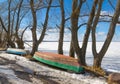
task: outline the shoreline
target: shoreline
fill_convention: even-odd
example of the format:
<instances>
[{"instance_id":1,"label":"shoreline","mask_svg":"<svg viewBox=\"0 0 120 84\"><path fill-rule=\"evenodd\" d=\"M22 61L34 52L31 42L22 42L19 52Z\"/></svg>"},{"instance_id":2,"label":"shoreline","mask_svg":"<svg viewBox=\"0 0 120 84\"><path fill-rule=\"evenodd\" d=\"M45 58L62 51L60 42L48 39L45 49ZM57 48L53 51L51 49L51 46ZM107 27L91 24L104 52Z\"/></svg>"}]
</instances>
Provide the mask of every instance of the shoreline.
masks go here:
<instances>
[{"instance_id":1,"label":"shoreline","mask_svg":"<svg viewBox=\"0 0 120 84\"><path fill-rule=\"evenodd\" d=\"M0 53L0 57L4 57L4 58L9 60L16 61L15 65L16 64L19 65L27 69L27 71L28 69L30 74L31 71L35 72L36 76L43 75L43 79L44 77L48 77L49 78L44 80L49 80L47 79L54 81L59 83L57 84L89 84L87 83L92 84L107 84L105 79L100 77L100 78L95 77L91 76L90 75L86 73L87 74L80 74L70 73L63 71L62 71L58 69L57 70L46 66L41 65L38 63L32 61L28 61L30 60L24 57L11 54L2 53L1 55ZM31 78L33 78L35 77L31 75ZM34 84L40 84L38 83L31 83ZM35 79L34 82L35 80L37 81L39 80Z\"/></svg>"}]
</instances>

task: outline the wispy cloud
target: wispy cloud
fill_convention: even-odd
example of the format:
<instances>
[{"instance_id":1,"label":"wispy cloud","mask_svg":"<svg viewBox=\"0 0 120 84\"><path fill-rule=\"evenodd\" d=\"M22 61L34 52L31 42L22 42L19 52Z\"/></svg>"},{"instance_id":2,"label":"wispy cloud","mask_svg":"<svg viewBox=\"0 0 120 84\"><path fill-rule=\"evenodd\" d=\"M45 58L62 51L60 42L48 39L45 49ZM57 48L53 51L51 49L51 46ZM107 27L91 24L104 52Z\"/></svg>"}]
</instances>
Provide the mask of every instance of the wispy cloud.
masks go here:
<instances>
[{"instance_id":1,"label":"wispy cloud","mask_svg":"<svg viewBox=\"0 0 120 84\"><path fill-rule=\"evenodd\" d=\"M45 36L44 41L58 41L59 39L59 31L55 29L49 29L51 30L47 31ZM106 39L107 35L107 33L103 31L98 31L100 32L96 32L96 37L97 41L104 41ZM64 41L71 41L71 34L68 29L64 30L66 31L64 35ZM24 40L32 40L32 34L30 30L27 30L24 35ZM84 33L80 33L78 36L79 41L83 41L84 35ZM114 41L120 41L119 35L116 35L115 33L113 40ZM91 39L91 34L89 40L90 42L92 38ZM40 35L41 34L37 34L39 38Z\"/></svg>"}]
</instances>

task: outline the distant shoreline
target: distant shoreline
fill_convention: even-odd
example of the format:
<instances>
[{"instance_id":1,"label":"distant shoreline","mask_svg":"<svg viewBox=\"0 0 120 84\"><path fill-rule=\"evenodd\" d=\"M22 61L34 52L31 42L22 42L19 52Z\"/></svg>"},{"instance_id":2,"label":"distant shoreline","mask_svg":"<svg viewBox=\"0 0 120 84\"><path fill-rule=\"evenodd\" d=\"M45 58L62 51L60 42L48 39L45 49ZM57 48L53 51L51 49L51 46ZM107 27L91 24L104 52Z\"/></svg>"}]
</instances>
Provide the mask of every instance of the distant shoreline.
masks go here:
<instances>
[{"instance_id":1,"label":"distant shoreline","mask_svg":"<svg viewBox=\"0 0 120 84\"><path fill-rule=\"evenodd\" d=\"M49 41L45 40L47 41L42 41L45 42L59 42L57 41ZM32 40L26 40L23 42L32 42ZM114 42L120 42L120 41L111 41ZM103 41L96 41L99 42L105 42ZM71 42L69 41L63 41L66 42ZM89 41L87 42L91 42L93 41ZM78 41L81 42L83 41Z\"/></svg>"}]
</instances>

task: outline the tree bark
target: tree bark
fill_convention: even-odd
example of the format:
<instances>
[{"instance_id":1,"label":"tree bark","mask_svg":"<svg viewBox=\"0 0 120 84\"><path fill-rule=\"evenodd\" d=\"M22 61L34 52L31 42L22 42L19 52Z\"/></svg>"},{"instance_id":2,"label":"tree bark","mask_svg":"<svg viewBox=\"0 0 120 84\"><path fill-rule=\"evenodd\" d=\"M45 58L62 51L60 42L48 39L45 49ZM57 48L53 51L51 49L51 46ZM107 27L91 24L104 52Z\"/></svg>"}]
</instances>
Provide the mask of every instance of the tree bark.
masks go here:
<instances>
[{"instance_id":1,"label":"tree bark","mask_svg":"<svg viewBox=\"0 0 120 84\"><path fill-rule=\"evenodd\" d=\"M82 46L81 51L82 52L81 55L82 59L80 59L84 61L84 65L86 65L86 60L85 55L86 57L86 51L89 37L90 36L91 26L94 19L96 7L98 2L98 0L94 0L94 1L90 14L87 24L86 31L84 37Z\"/></svg>"},{"instance_id":2,"label":"tree bark","mask_svg":"<svg viewBox=\"0 0 120 84\"><path fill-rule=\"evenodd\" d=\"M34 0L30 0L31 11L32 13L33 21L33 25L31 29L32 33L33 45L31 53L32 56L36 50L37 52L37 38L36 33L37 21L36 10L34 8Z\"/></svg>"},{"instance_id":3,"label":"tree bark","mask_svg":"<svg viewBox=\"0 0 120 84\"><path fill-rule=\"evenodd\" d=\"M92 30L92 50L94 58L93 68L95 68L96 70L97 67L100 68L102 59L100 58L102 57L98 57L98 54L96 48L96 36L95 38L96 32L95 34L96 30L96 27L98 23L101 9L103 0L100 0L99 5L98 3L98 8L97 13L95 17L95 19L93 23Z\"/></svg>"},{"instance_id":4,"label":"tree bark","mask_svg":"<svg viewBox=\"0 0 120 84\"><path fill-rule=\"evenodd\" d=\"M74 58L75 56L75 54L72 42L71 40L70 45L69 56Z\"/></svg>"},{"instance_id":5,"label":"tree bark","mask_svg":"<svg viewBox=\"0 0 120 84\"><path fill-rule=\"evenodd\" d=\"M63 44L64 34L64 30L65 20L65 16L64 5L64 1L62 0L58 1L60 2L61 16L62 17L60 29L59 38L58 48L58 52L59 54L63 54Z\"/></svg>"},{"instance_id":6,"label":"tree bark","mask_svg":"<svg viewBox=\"0 0 120 84\"><path fill-rule=\"evenodd\" d=\"M16 27L15 28L16 32L15 33L16 41L18 48L22 49L26 48L24 46L24 40L23 42L22 37L20 38L18 34L19 27L20 23L19 25L20 19L20 14L23 1L24 0L20 0L20 2L18 8L17 16L16 23ZM14 17L14 16L13 15L13 17ZM14 21L13 20L13 22L14 22Z\"/></svg>"},{"instance_id":7,"label":"tree bark","mask_svg":"<svg viewBox=\"0 0 120 84\"><path fill-rule=\"evenodd\" d=\"M116 5L116 9L112 19L112 21L110 25L110 27L107 35L107 37L104 43L103 46L100 51L99 53L96 54L96 52L94 57L94 64L93 67L95 67L95 68L101 68L101 63L102 63L102 60L104 56L107 51L109 46L111 42L115 32L115 29L116 29L116 24L117 24L119 18L119 15L120 15L120 0L118 0L117 5ZM95 46L96 44L94 43L94 47L93 47L93 50L94 48L97 49L95 48L96 46ZM94 35L94 39L93 40L95 39L95 35ZM94 31L95 32L95 30ZM94 33L93 34L94 34ZM95 51L95 50L94 50ZM94 53L94 52L93 52Z\"/></svg>"},{"instance_id":8,"label":"tree bark","mask_svg":"<svg viewBox=\"0 0 120 84\"><path fill-rule=\"evenodd\" d=\"M40 37L38 42L39 44L43 41L45 34L45 33L47 29L49 17L49 13L52 2L52 0L49 0L48 7L47 8L45 20L43 25L43 29Z\"/></svg>"},{"instance_id":9,"label":"tree bark","mask_svg":"<svg viewBox=\"0 0 120 84\"><path fill-rule=\"evenodd\" d=\"M50 0L47 8L45 20L43 25L43 29L40 37L38 41L37 38L36 31L37 23L36 10L34 8L34 0L31 0L30 3L32 13L33 19L33 26L31 30L32 32L33 45L31 53L32 57L34 54L36 50L37 52L39 44L41 43L45 35L45 34L47 27L49 16L49 12L52 1L53 0Z\"/></svg>"},{"instance_id":10,"label":"tree bark","mask_svg":"<svg viewBox=\"0 0 120 84\"><path fill-rule=\"evenodd\" d=\"M10 17L11 13L11 0L8 0L8 25L7 38L7 42L10 47L15 48L16 47L13 41L12 40L11 27L11 15Z\"/></svg>"},{"instance_id":11,"label":"tree bark","mask_svg":"<svg viewBox=\"0 0 120 84\"><path fill-rule=\"evenodd\" d=\"M80 0L80 2L77 0L73 0L72 10L71 21L71 26L72 30L71 28L72 32L71 30L72 34L72 42L74 50L78 58L78 62L83 65L85 65L85 63L83 59L82 61L81 51L80 46L79 48L78 35L78 22L79 18L80 10L82 6L83 2L84 1Z\"/></svg>"},{"instance_id":12,"label":"tree bark","mask_svg":"<svg viewBox=\"0 0 120 84\"><path fill-rule=\"evenodd\" d=\"M77 4L75 0L73 3L73 10L74 10L76 11L72 12L71 20L72 26L72 40L74 48L75 51L78 58L78 60L82 65L86 65L86 59L85 58L87 46L88 41L91 29L91 27L94 17L96 8L98 1L99 0L95 0L92 7L91 11L90 16L87 23L86 34L85 32L83 43L81 48L80 49L77 36L78 26L78 20L79 14L77 14L81 11L77 11L76 6L78 3ZM82 5L82 1L79 5L79 9L80 9Z\"/></svg>"}]
</instances>

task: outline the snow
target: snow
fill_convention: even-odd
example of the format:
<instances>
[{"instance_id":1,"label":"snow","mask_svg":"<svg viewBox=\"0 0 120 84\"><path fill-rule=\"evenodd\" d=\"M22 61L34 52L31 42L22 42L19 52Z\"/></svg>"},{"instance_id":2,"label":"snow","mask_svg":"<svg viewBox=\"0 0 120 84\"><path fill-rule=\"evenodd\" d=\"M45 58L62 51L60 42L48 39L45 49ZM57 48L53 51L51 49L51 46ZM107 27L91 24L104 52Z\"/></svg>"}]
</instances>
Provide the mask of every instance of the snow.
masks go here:
<instances>
[{"instance_id":1,"label":"snow","mask_svg":"<svg viewBox=\"0 0 120 84\"><path fill-rule=\"evenodd\" d=\"M119 56L120 51L119 46L120 46L120 42L112 42L103 60L102 65L103 68L108 71L120 73L120 54ZM10 60L16 60L16 63L21 66L26 67L24 71L26 70L27 72L32 73L32 71L33 71L47 75L48 74L49 74L51 73L42 73L44 72L53 71L53 70L52 68L47 67L43 66L40 65L34 62L32 62L27 59L23 57L11 54L7 54L3 53L4 54L0 54L0 56L6 58ZM54 71L55 72L59 74L64 75L68 77L69 77L82 81L84 81L85 84L107 84L105 79L101 77L93 77L88 74L78 74L70 73L58 70L55 70L54 68ZM15 83L16 84L24 83L25 84L25 83L30 84L27 81L19 79L20 78L17 78L13 71L9 68L9 66L4 65L6 66L1 65L0 68L0 73L5 73L9 79L10 80L13 82L14 78L16 81L14 81ZM39 46L39 51L46 52L52 52L57 53L58 43L59 42L42 42ZM87 60L87 64L90 65L92 65L93 55L92 56L91 46L91 42L89 42L88 45L86 56ZM70 44L70 42L64 42L64 54L67 55L68 55ZM103 42L97 42L97 50L99 51L101 47L103 44ZM30 47L26 45L25 46L26 49L30 49ZM82 43L80 41L80 47ZM29 44L31 45L30 41ZM53 74L52 72L51 75L52 74Z\"/></svg>"},{"instance_id":2,"label":"snow","mask_svg":"<svg viewBox=\"0 0 120 84\"><path fill-rule=\"evenodd\" d=\"M69 81L73 81L71 80L70 80L71 78L76 79L74 82L76 84L80 84L80 81L84 82L84 83L81 84L107 84L105 79L101 78L98 77L98 78L90 76L91 75L85 74L81 74L69 73L64 71L58 70L43 66L39 65L38 63L32 62L25 58L20 56L10 54L2 53L4 54L0 54L0 57L3 57L10 60L15 60L16 62L16 64L20 65L24 67L25 67L25 68L38 73L46 75L51 75L49 74L54 75L55 75L55 73L57 74L63 76L64 74L67 78L68 81L68 77L69 79L70 77ZM22 80L15 75L13 71L8 67L10 66L0 66L0 73L8 74L7 75L7 76L10 82L11 80L13 84L23 84L27 83L28 84L32 84L24 80ZM75 81L78 80L80 80L77 82ZM53 71L55 72L54 74ZM64 81L66 80L65 78ZM73 84L73 82L71 83L72 84ZM27 71L28 73L28 70Z\"/></svg>"},{"instance_id":3,"label":"snow","mask_svg":"<svg viewBox=\"0 0 120 84\"><path fill-rule=\"evenodd\" d=\"M120 60L119 62L120 58L120 51L119 46L120 48L120 42L112 42L110 45L108 50L103 59L102 64L102 68L106 70L111 72L115 72L120 73ZM92 84L104 84L106 83L104 79L100 78L92 78L88 76L90 75L85 76L83 75L73 74L69 74L69 76L72 76L70 77L75 78L79 80L80 79L84 81L85 83ZM58 43L59 42L42 42L39 46L39 51L46 52L52 52L57 53ZM86 56L87 60L87 64L90 65L94 64L93 63L92 47L92 43L90 41L88 44ZM65 56L66 55L68 55L69 54L70 42L64 42L63 48ZM97 51L99 52L103 45L103 42L97 42ZM82 45L82 42L79 42L80 46ZM67 75L68 75L68 73L64 73Z\"/></svg>"},{"instance_id":4,"label":"snow","mask_svg":"<svg viewBox=\"0 0 120 84\"><path fill-rule=\"evenodd\" d=\"M111 71L109 70L113 71L112 70L116 72L119 72L120 74L120 60L119 62L120 58L120 53L119 55L120 51L120 48L119 50L120 44L120 42L112 42L109 47L107 52L104 57L102 63L102 67L106 70ZM57 53L58 43L59 42L42 42L39 46L39 51L46 52L52 52ZM92 47L92 43L90 42L88 42L87 52L86 55L87 61L86 61L88 65L92 65L93 63ZM65 56L66 55L68 55L69 54L70 42L64 42L63 48ZM99 52L102 46L103 46L103 42L97 42L97 51ZM26 44L26 49L31 49L27 46ZM79 43L81 47L82 42L79 42ZM30 42L29 44L31 44Z\"/></svg>"}]
</instances>

